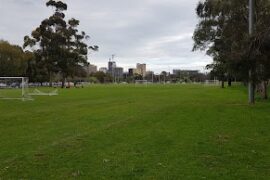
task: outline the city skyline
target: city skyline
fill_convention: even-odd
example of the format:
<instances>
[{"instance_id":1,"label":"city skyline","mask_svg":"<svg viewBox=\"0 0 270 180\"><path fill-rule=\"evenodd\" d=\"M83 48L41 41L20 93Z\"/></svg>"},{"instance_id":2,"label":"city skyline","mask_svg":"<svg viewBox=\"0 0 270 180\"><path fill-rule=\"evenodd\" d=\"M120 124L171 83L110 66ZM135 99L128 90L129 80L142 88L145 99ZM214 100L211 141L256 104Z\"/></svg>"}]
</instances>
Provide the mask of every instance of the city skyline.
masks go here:
<instances>
[{"instance_id":1,"label":"city skyline","mask_svg":"<svg viewBox=\"0 0 270 180\"><path fill-rule=\"evenodd\" d=\"M109 61L103 66L99 66L95 64L91 63L88 65L93 66L95 66L97 70L96 71L102 72L106 73L112 70L110 67L111 62L112 63L114 67L112 68L123 68L123 73L128 73L130 69L135 70L137 70L141 68L137 66L140 65L145 65L145 68L144 73L151 72L153 72L155 74L159 74L163 72L165 72L169 73L174 74L174 71L197 71L202 73L209 72L207 71L202 71L199 69L188 69L178 67L174 68L170 68L169 70L165 69L164 69L159 72L160 71L155 71L152 69L150 69L147 63L141 62L134 63L132 66L131 64L127 67L129 68L122 67L117 61L109 59ZM139 74L141 74L140 72Z\"/></svg>"}]
</instances>

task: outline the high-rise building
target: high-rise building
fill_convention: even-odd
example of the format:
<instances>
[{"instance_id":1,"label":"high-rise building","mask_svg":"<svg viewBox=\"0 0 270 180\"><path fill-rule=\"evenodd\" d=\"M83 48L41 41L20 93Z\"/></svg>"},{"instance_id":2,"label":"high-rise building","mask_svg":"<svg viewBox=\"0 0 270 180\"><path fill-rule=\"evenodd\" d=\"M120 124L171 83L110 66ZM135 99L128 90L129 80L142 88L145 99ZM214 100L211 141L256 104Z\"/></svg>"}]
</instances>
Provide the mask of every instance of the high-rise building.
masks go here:
<instances>
[{"instance_id":1,"label":"high-rise building","mask_svg":"<svg viewBox=\"0 0 270 180\"><path fill-rule=\"evenodd\" d=\"M128 74L129 76L133 76L137 73L137 69L133 68L129 68L131 69L128 69Z\"/></svg>"},{"instance_id":2,"label":"high-rise building","mask_svg":"<svg viewBox=\"0 0 270 180\"><path fill-rule=\"evenodd\" d=\"M108 71L111 72L112 72L115 67L116 69L116 62L112 61L109 61L108 64Z\"/></svg>"},{"instance_id":3,"label":"high-rise building","mask_svg":"<svg viewBox=\"0 0 270 180\"><path fill-rule=\"evenodd\" d=\"M115 75L114 76L115 72L114 73L116 66L116 62L113 61L109 61L108 64L108 71L107 71L113 78Z\"/></svg>"},{"instance_id":4,"label":"high-rise building","mask_svg":"<svg viewBox=\"0 0 270 180\"><path fill-rule=\"evenodd\" d=\"M107 73L108 71L109 70L105 67L101 67L100 69L99 67L99 72Z\"/></svg>"},{"instance_id":5,"label":"high-rise building","mask_svg":"<svg viewBox=\"0 0 270 180\"><path fill-rule=\"evenodd\" d=\"M96 73L97 71L97 66L96 66L92 64L88 64L89 65L85 66L84 70L85 68L86 71L88 75L93 74L91 73Z\"/></svg>"},{"instance_id":6,"label":"high-rise building","mask_svg":"<svg viewBox=\"0 0 270 180\"><path fill-rule=\"evenodd\" d=\"M114 76L116 79L118 81L123 78L123 68L121 67L118 67L114 68Z\"/></svg>"},{"instance_id":7,"label":"high-rise building","mask_svg":"<svg viewBox=\"0 0 270 180\"><path fill-rule=\"evenodd\" d=\"M146 75L146 64L143 64L137 63L137 73L143 76L144 78Z\"/></svg>"},{"instance_id":8,"label":"high-rise building","mask_svg":"<svg viewBox=\"0 0 270 180\"><path fill-rule=\"evenodd\" d=\"M113 61L109 61L108 64L108 71L107 71L112 77L115 83L116 82L120 82L123 78L123 72L124 74L123 70L124 71L122 67L118 67L116 66L116 62Z\"/></svg>"}]
</instances>

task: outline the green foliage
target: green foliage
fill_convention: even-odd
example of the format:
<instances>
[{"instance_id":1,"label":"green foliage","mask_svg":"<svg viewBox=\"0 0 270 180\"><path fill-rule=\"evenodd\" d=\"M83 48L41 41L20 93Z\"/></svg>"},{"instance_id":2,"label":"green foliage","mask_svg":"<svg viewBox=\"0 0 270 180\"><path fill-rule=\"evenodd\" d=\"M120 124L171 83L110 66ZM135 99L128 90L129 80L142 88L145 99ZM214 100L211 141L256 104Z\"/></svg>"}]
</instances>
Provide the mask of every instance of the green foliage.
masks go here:
<instances>
[{"instance_id":1,"label":"green foliage","mask_svg":"<svg viewBox=\"0 0 270 180\"><path fill-rule=\"evenodd\" d=\"M106 73L102 72L98 72L91 74L91 77L95 78L97 81L97 82L102 83L111 83L113 80L112 76Z\"/></svg>"},{"instance_id":2,"label":"green foliage","mask_svg":"<svg viewBox=\"0 0 270 180\"><path fill-rule=\"evenodd\" d=\"M24 52L21 47L20 47L16 45L12 45L5 41L0 41L0 76L23 76L26 74L27 64L29 60L29 57L31 60L31 53L24 53Z\"/></svg>"},{"instance_id":3,"label":"green foliage","mask_svg":"<svg viewBox=\"0 0 270 180\"><path fill-rule=\"evenodd\" d=\"M268 71L266 70L270 63L268 54L264 51L265 47L269 47L268 45L270 41L268 40L270 25L270 2L267 0L256 0L255 11L255 31L254 35L250 36L248 30L248 1L244 0L204 0L199 3L196 10L198 16L200 20L193 37L194 41L194 46L193 50L206 50L207 54L213 57L214 63L208 66L212 68L214 74L222 80L228 76L233 76L246 81L250 80L248 74L248 72L251 68L253 72L252 81L257 82L270 78Z\"/></svg>"},{"instance_id":4,"label":"green foliage","mask_svg":"<svg viewBox=\"0 0 270 180\"><path fill-rule=\"evenodd\" d=\"M59 91L61 95L54 97L37 97L35 101L28 102L12 101L0 101L0 179L7 179L207 179L220 180L236 179L263 179L268 180L270 176L269 164L270 160L270 116L269 112L270 104L259 100L256 106L247 106L246 101L245 87L238 87L228 88L223 90L217 87L209 87L190 85L141 86L137 85L107 86L94 86L77 89L64 89Z\"/></svg>"},{"instance_id":5,"label":"green foliage","mask_svg":"<svg viewBox=\"0 0 270 180\"><path fill-rule=\"evenodd\" d=\"M46 68L40 63L38 63L37 59L40 57L36 56L35 55L35 54L29 51L26 51L25 54L25 56L27 60L27 67L25 76L29 78L30 82L40 82L40 83L44 82L48 82L50 79L50 77L48 76Z\"/></svg>"},{"instance_id":6,"label":"green foliage","mask_svg":"<svg viewBox=\"0 0 270 180\"><path fill-rule=\"evenodd\" d=\"M25 36L24 48L31 47L35 49L34 51L36 63L36 67L43 67L42 72L44 72L44 67L47 71L47 73L51 80L54 73L62 73L62 86L64 86L64 82L67 77L73 77L79 74L77 70L81 68L77 67L87 64L88 49L94 50L98 50L98 46L90 46L89 48L85 42L89 37L85 32L79 32L78 28L80 21L73 18L69 20L66 20L64 11L68 10L67 9L67 4L60 1L56 1L50 0L45 4L49 7L53 7L54 11L53 15L46 19L42 21L39 27L38 27L32 32L31 37Z\"/></svg>"}]
</instances>

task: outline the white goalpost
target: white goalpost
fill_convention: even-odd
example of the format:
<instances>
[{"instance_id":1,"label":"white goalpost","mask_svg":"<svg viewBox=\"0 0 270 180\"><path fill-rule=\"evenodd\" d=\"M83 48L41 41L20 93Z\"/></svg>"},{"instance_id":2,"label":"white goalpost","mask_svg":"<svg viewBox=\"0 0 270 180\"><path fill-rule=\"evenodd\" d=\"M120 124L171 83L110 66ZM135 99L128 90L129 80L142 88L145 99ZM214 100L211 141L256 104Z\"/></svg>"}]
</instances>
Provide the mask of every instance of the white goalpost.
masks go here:
<instances>
[{"instance_id":1,"label":"white goalpost","mask_svg":"<svg viewBox=\"0 0 270 180\"><path fill-rule=\"evenodd\" d=\"M29 79L26 77L0 77L0 99L16 99L25 101L28 100L33 100L31 96L29 94L29 85L28 87Z\"/></svg>"},{"instance_id":2,"label":"white goalpost","mask_svg":"<svg viewBox=\"0 0 270 180\"><path fill-rule=\"evenodd\" d=\"M28 77L0 77L0 99L5 99L10 100L14 99L15 100L21 100L25 101L30 100L34 100L33 97L34 96L57 96L58 94L58 89L54 89L53 91L48 91L51 89L45 88L39 89L37 88L39 87L32 83L31 86L31 90L29 86L29 81Z\"/></svg>"}]
</instances>

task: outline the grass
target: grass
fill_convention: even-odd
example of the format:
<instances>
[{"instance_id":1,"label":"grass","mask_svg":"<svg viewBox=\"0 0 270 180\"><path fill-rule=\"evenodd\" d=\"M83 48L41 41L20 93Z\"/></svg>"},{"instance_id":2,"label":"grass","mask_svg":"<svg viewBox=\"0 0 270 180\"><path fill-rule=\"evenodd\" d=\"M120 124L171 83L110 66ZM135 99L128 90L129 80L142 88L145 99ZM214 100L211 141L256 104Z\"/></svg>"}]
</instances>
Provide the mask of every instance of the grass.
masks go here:
<instances>
[{"instance_id":1,"label":"grass","mask_svg":"<svg viewBox=\"0 0 270 180\"><path fill-rule=\"evenodd\" d=\"M270 179L270 102L260 100L255 106L248 106L247 101L247 96L245 87L237 87L222 89L218 87L206 87L197 85L135 86L121 85L123 86L97 86L81 89L70 89L60 90L60 95L53 97L36 97L35 101L26 102L6 100L0 100L0 179L156 179Z\"/></svg>"}]
</instances>

